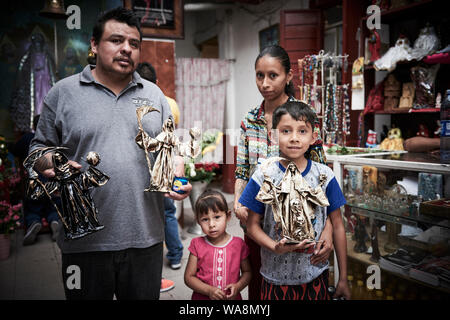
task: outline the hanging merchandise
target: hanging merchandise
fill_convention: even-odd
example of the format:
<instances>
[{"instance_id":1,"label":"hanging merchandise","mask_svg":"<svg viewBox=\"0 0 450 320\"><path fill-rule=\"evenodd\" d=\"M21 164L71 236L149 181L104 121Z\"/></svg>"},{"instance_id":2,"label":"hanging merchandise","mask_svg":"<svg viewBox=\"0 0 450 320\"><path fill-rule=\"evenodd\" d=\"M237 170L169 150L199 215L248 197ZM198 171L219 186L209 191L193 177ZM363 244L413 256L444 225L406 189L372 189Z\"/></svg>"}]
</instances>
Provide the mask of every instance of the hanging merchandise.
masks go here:
<instances>
[{"instance_id":1,"label":"hanging merchandise","mask_svg":"<svg viewBox=\"0 0 450 320\"><path fill-rule=\"evenodd\" d=\"M352 101L351 110L364 110L364 99L365 101L364 92L364 57L359 57L354 61L352 71Z\"/></svg>"},{"instance_id":2,"label":"hanging merchandise","mask_svg":"<svg viewBox=\"0 0 450 320\"><path fill-rule=\"evenodd\" d=\"M322 133L322 137L326 144L338 144L345 145L346 141L346 136L350 134L350 108L349 101L348 84L338 84L338 76L342 74L347 68L347 61L348 55L337 55L326 53L326 55L322 49L318 55L310 55L298 60L298 64L300 73L300 100L311 106L316 112L319 118L323 118Z\"/></svg>"}]
</instances>

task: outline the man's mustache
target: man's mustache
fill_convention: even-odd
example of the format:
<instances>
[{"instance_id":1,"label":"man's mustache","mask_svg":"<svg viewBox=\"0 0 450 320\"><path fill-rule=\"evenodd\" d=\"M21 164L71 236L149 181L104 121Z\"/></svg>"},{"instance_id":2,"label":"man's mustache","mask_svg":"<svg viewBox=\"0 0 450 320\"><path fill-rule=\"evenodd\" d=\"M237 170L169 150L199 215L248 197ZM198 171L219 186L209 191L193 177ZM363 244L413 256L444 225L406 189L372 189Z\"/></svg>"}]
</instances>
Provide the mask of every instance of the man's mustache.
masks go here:
<instances>
[{"instance_id":1,"label":"man's mustache","mask_svg":"<svg viewBox=\"0 0 450 320\"><path fill-rule=\"evenodd\" d=\"M115 61L125 61L129 62L133 67L135 63L134 62L130 57L120 56L121 57L116 57L112 60Z\"/></svg>"}]
</instances>

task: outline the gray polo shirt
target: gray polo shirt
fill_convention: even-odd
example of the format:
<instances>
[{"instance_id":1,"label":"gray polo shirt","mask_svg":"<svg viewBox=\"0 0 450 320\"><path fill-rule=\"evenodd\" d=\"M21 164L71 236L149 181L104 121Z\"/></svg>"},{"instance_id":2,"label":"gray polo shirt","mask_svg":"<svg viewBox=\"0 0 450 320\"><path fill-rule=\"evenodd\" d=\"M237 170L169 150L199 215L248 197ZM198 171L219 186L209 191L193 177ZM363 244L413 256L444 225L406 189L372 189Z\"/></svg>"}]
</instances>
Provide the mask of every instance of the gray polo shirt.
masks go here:
<instances>
[{"instance_id":1,"label":"gray polo shirt","mask_svg":"<svg viewBox=\"0 0 450 320\"><path fill-rule=\"evenodd\" d=\"M105 186L92 189L91 193L99 212L98 218L104 229L77 240L65 241L61 231L58 243L63 253L96 251L121 250L129 248L145 248L164 241L164 222L163 193L143 192L149 185L150 179L144 151L138 147L134 140L138 130L136 108L144 104L149 104L161 111L148 113L143 120L144 129L152 138L161 132L163 121L171 115L170 107L163 93L155 84L143 79L135 72L131 82L117 97L111 90L94 80L89 64L81 73L65 78L55 84L45 97L43 109L35 136L31 143L30 151L43 146L63 146L69 149L63 152L70 159L82 164L84 169L89 165L83 160L89 151L95 151L99 153L102 162L96 167L111 178ZM152 163L156 157L152 156Z\"/></svg>"}]
</instances>

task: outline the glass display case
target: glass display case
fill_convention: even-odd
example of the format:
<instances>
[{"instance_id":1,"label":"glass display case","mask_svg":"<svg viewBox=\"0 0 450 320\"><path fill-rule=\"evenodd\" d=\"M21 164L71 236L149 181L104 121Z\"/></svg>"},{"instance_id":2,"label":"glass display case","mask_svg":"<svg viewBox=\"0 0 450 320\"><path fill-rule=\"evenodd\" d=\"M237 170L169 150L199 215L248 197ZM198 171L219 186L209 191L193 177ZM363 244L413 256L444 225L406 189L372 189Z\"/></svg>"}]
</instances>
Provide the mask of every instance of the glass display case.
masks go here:
<instances>
[{"instance_id":1,"label":"glass display case","mask_svg":"<svg viewBox=\"0 0 450 320\"><path fill-rule=\"evenodd\" d=\"M410 153L404 152L385 152L350 155L327 155L328 164L332 167L336 177L346 197L347 205L341 208L346 229L348 258L349 264L348 272L350 285L354 287L362 280L366 289L366 282L370 275L369 266L377 267L381 274L381 282L375 290L366 290L364 296L353 297L359 299L416 299L441 298L450 299L450 165L440 163L439 157L429 153ZM332 276L336 285L339 276L337 267ZM333 265L338 265L335 256Z\"/></svg>"}]
</instances>

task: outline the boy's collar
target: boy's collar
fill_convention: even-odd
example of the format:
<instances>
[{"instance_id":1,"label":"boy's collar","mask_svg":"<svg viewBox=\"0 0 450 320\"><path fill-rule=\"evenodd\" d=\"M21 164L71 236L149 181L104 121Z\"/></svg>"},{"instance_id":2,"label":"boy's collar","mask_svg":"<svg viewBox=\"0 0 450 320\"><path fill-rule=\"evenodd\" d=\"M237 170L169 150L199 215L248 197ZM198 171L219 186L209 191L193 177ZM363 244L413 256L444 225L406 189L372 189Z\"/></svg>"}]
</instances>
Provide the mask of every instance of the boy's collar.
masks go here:
<instances>
[{"instance_id":1,"label":"boy's collar","mask_svg":"<svg viewBox=\"0 0 450 320\"><path fill-rule=\"evenodd\" d=\"M303 172L301 172L303 178L304 177L309 173L309 172L312 164L310 159L306 159L307 161L307 165ZM280 169L283 173L287 170L286 169L281 162L280 160L278 163L278 165Z\"/></svg>"}]
</instances>

